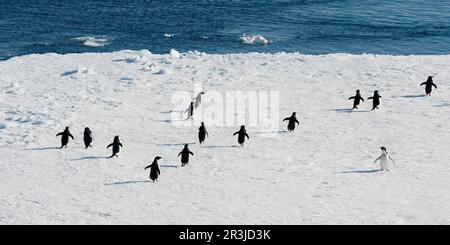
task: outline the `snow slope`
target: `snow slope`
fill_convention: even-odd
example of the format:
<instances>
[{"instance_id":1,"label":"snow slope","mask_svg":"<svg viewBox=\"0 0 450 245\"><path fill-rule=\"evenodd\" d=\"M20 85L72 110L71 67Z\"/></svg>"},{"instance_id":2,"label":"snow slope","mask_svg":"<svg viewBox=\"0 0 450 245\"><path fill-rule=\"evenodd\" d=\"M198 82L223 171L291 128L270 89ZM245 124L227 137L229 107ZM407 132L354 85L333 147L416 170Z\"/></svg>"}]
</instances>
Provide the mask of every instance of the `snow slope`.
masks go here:
<instances>
[{"instance_id":1,"label":"snow slope","mask_svg":"<svg viewBox=\"0 0 450 245\"><path fill-rule=\"evenodd\" d=\"M0 224L450 224L450 130L448 126L450 119L450 56L393 56L337 54L318 56L310 56L293 53L208 55L196 52L173 55L154 55L147 51L124 51L111 53L53 54L23 56L0 62ZM188 167L181 168L177 155L185 143L197 143L197 126L178 127L171 124L171 97L175 91L193 91L195 83L202 83L206 100L210 91L280 91L280 120L296 111L301 124L294 133L276 133L267 137L259 127L247 127L250 139L243 148L235 147L237 138L232 136L240 124L232 127L206 126L210 134L205 145L191 144L194 154ZM369 112L371 101L362 103L358 112L349 112L353 102L346 100L359 88L365 99L377 88L382 96L380 110ZM380 153L379 146L385 146L397 165L388 173L377 172L372 162ZM161 174L158 184L148 183L148 171L143 171L156 155L161 155ZM75 138L65 150L56 149L61 139L54 136L68 125ZM119 158L104 159L112 153L105 147L119 134L124 145ZM425 88L418 86L431 74L438 87L430 97L422 97ZM83 149L82 132L87 125L94 133L94 149ZM281 123L279 129L284 130L287 123Z\"/></svg>"}]
</instances>

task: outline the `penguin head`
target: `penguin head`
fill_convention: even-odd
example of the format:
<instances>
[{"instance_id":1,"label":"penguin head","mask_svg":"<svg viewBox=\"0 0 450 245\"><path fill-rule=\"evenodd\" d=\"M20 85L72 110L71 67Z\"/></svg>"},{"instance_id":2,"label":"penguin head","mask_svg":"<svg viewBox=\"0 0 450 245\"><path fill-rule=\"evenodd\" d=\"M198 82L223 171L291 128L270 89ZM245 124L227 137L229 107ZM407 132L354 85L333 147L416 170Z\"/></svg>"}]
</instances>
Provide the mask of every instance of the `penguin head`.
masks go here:
<instances>
[{"instance_id":1,"label":"penguin head","mask_svg":"<svg viewBox=\"0 0 450 245\"><path fill-rule=\"evenodd\" d=\"M374 94L378 94L378 90L376 90L375 89Z\"/></svg>"},{"instance_id":2,"label":"penguin head","mask_svg":"<svg viewBox=\"0 0 450 245\"><path fill-rule=\"evenodd\" d=\"M162 157L158 156L157 156L153 159L156 161L160 160Z\"/></svg>"},{"instance_id":3,"label":"penguin head","mask_svg":"<svg viewBox=\"0 0 450 245\"><path fill-rule=\"evenodd\" d=\"M360 92L359 88L358 90L357 88L356 93L359 94Z\"/></svg>"},{"instance_id":4,"label":"penguin head","mask_svg":"<svg viewBox=\"0 0 450 245\"><path fill-rule=\"evenodd\" d=\"M188 144L186 144L185 143L184 148L188 148Z\"/></svg>"},{"instance_id":5,"label":"penguin head","mask_svg":"<svg viewBox=\"0 0 450 245\"><path fill-rule=\"evenodd\" d=\"M428 76L427 82L428 81L432 81L432 76Z\"/></svg>"},{"instance_id":6,"label":"penguin head","mask_svg":"<svg viewBox=\"0 0 450 245\"><path fill-rule=\"evenodd\" d=\"M292 116L295 116L296 114L296 112L294 112L293 111Z\"/></svg>"},{"instance_id":7,"label":"penguin head","mask_svg":"<svg viewBox=\"0 0 450 245\"><path fill-rule=\"evenodd\" d=\"M65 131L69 131L69 127L67 127L66 126Z\"/></svg>"},{"instance_id":8,"label":"penguin head","mask_svg":"<svg viewBox=\"0 0 450 245\"><path fill-rule=\"evenodd\" d=\"M385 147L383 146L379 148L382 150L382 151L387 153L387 151Z\"/></svg>"},{"instance_id":9,"label":"penguin head","mask_svg":"<svg viewBox=\"0 0 450 245\"><path fill-rule=\"evenodd\" d=\"M201 122L201 126L204 126L204 122Z\"/></svg>"},{"instance_id":10,"label":"penguin head","mask_svg":"<svg viewBox=\"0 0 450 245\"><path fill-rule=\"evenodd\" d=\"M119 142L119 136L115 136L114 138L114 142Z\"/></svg>"},{"instance_id":11,"label":"penguin head","mask_svg":"<svg viewBox=\"0 0 450 245\"><path fill-rule=\"evenodd\" d=\"M245 125L241 125L241 129L240 127L241 130L245 130Z\"/></svg>"},{"instance_id":12,"label":"penguin head","mask_svg":"<svg viewBox=\"0 0 450 245\"><path fill-rule=\"evenodd\" d=\"M87 126L85 129L85 131L89 131L90 130Z\"/></svg>"}]
</instances>

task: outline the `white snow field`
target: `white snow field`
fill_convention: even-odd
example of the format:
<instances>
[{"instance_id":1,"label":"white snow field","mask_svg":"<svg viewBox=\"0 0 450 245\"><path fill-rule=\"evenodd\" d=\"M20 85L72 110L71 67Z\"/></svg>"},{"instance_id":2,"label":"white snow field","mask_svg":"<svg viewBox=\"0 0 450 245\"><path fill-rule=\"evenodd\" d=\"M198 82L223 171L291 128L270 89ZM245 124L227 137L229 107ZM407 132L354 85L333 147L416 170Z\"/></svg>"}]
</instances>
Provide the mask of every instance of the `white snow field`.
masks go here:
<instances>
[{"instance_id":1,"label":"white snow field","mask_svg":"<svg viewBox=\"0 0 450 245\"><path fill-rule=\"evenodd\" d=\"M336 54L313 56L290 53L264 54L260 53L215 55L193 52L156 55L146 51L125 51L103 53L27 55L0 62L0 224L450 224L450 56L400 56ZM279 91L279 131L268 135L258 126L246 127L250 138L243 147L237 146L237 136L231 135L239 129L240 123L232 126L206 126L210 136L202 146L197 143L198 126L177 126L171 121L172 97L179 90L193 93L196 82L203 85L205 105L212 91ZM366 100L377 88L382 96L379 110L371 111L371 100L363 102L357 111L350 112L352 101L347 100L357 88ZM380 172L373 162L381 153L380 146L385 146L396 163L389 172ZM157 155L162 156L159 182L152 184L145 169ZM58 149L61 137L54 137L68 125L75 138L66 149ZM106 159L112 152L105 147L119 134L123 145L118 158ZM192 143L189 148L195 153L187 167L181 167L179 153L185 143ZM301 125L292 133L284 132L287 123L280 120L291 115L295 110ZM432 74L438 87L429 98L424 96L424 87L418 85ZM86 150L83 144L83 131L86 126L93 131L94 147Z\"/></svg>"}]
</instances>

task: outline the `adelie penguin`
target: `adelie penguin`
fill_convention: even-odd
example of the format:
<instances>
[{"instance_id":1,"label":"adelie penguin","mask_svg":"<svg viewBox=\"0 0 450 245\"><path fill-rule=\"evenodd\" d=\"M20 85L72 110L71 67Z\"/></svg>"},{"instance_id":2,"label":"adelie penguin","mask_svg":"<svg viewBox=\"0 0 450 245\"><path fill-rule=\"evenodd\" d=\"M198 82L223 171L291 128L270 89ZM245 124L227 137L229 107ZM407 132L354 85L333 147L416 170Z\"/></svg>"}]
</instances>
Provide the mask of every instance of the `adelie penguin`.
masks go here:
<instances>
[{"instance_id":1,"label":"adelie penguin","mask_svg":"<svg viewBox=\"0 0 450 245\"><path fill-rule=\"evenodd\" d=\"M149 168L150 168L150 173L149 177L153 182L157 181L158 178L160 174L160 170L158 162L162 157L157 156L157 157L154 158L154 160L151 165L149 165L143 169L145 170Z\"/></svg>"},{"instance_id":2,"label":"adelie penguin","mask_svg":"<svg viewBox=\"0 0 450 245\"><path fill-rule=\"evenodd\" d=\"M368 98L368 100L371 99L373 100L373 108L370 110L379 109L378 107L380 104L380 100L381 96L379 94L377 89L376 91L375 89L374 94L373 96Z\"/></svg>"},{"instance_id":3,"label":"adelie penguin","mask_svg":"<svg viewBox=\"0 0 450 245\"><path fill-rule=\"evenodd\" d=\"M123 146L120 141L119 138L119 136L115 136L113 142L114 143L109 144L107 147L107 149L112 146L112 155L108 158L112 158L114 156L118 157L117 153L119 153L120 149L120 147L124 147Z\"/></svg>"},{"instance_id":4,"label":"adelie penguin","mask_svg":"<svg viewBox=\"0 0 450 245\"><path fill-rule=\"evenodd\" d=\"M362 101L364 102L364 100L360 94L360 90L358 90L360 89L356 90L356 95L349 98L348 100L354 99L353 100L353 108L351 109L358 109L358 104L359 106L361 100Z\"/></svg>"},{"instance_id":5,"label":"adelie penguin","mask_svg":"<svg viewBox=\"0 0 450 245\"><path fill-rule=\"evenodd\" d=\"M199 127L199 131L198 136L200 145L201 143L202 145L207 135L209 138L208 132L207 132L205 127L204 122L201 122L201 126Z\"/></svg>"},{"instance_id":6,"label":"adelie penguin","mask_svg":"<svg viewBox=\"0 0 450 245\"><path fill-rule=\"evenodd\" d=\"M238 143L242 146L244 146L245 138L246 136L248 140L249 138L249 137L247 133L246 132L245 126L243 125L242 125L239 131L235 132L233 135L233 136L237 134L238 134Z\"/></svg>"},{"instance_id":7,"label":"adelie penguin","mask_svg":"<svg viewBox=\"0 0 450 245\"><path fill-rule=\"evenodd\" d=\"M296 112L293 112L291 116L284 119L282 120L284 121L288 120L289 121L287 127L288 131L294 131L295 127L295 123L297 123L299 126L299 122L296 117Z\"/></svg>"},{"instance_id":8,"label":"adelie penguin","mask_svg":"<svg viewBox=\"0 0 450 245\"><path fill-rule=\"evenodd\" d=\"M436 83L435 85L432 79L432 76L429 76L426 82L421 83L420 86L425 85L426 85L425 88L426 95L431 96L432 88L433 86L437 89Z\"/></svg>"},{"instance_id":9,"label":"adelie penguin","mask_svg":"<svg viewBox=\"0 0 450 245\"><path fill-rule=\"evenodd\" d=\"M189 119L193 119L194 109L194 102L190 102L190 104L188 108L187 108L185 112L189 113L188 114L188 116L186 120Z\"/></svg>"},{"instance_id":10,"label":"adelie penguin","mask_svg":"<svg viewBox=\"0 0 450 245\"><path fill-rule=\"evenodd\" d=\"M87 126L84 131L84 143L87 150L88 147L92 147L91 142L92 144L93 139L92 137L92 133L90 129Z\"/></svg>"},{"instance_id":11,"label":"adelie penguin","mask_svg":"<svg viewBox=\"0 0 450 245\"><path fill-rule=\"evenodd\" d=\"M177 155L180 156L181 154L181 159L182 167L183 167L187 164L189 163L189 155L190 153L193 157L194 154L189 150L188 145L189 144L185 144L184 149Z\"/></svg>"},{"instance_id":12,"label":"adelie penguin","mask_svg":"<svg viewBox=\"0 0 450 245\"><path fill-rule=\"evenodd\" d=\"M374 165L379 159L380 163L380 169L384 171L389 171L389 167L388 160L391 160L393 164L395 164L394 160L389 156L385 147L380 147L380 148L382 151L381 155L374 161Z\"/></svg>"},{"instance_id":13,"label":"adelie penguin","mask_svg":"<svg viewBox=\"0 0 450 245\"><path fill-rule=\"evenodd\" d=\"M202 95L206 92L199 92L199 93L194 100L195 100L195 104L194 106L196 110L201 104L202 100Z\"/></svg>"},{"instance_id":14,"label":"adelie penguin","mask_svg":"<svg viewBox=\"0 0 450 245\"><path fill-rule=\"evenodd\" d=\"M73 141L74 139L74 138L70 132L69 129L69 127L66 127L64 131L57 134L56 137L61 136L59 135L63 136L61 138L61 146L60 148L66 147L67 149L67 145L69 141L69 137L71 137Z\"/></svg>"}]
</instances>

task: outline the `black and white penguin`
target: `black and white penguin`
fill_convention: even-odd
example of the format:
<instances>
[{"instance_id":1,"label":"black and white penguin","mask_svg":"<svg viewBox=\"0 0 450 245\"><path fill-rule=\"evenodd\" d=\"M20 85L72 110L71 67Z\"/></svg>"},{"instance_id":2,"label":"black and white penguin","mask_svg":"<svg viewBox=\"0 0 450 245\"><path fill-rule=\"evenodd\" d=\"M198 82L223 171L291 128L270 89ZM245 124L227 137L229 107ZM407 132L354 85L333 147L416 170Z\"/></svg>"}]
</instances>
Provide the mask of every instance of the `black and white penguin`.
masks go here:
<instances>
[{"instance_id":1,"label":"black and white penguin","mask_svg":"<svg viewBox=\"0 0 450 245\"><path fill-rule=\"evenodd\" d=\"M66 127L64 131L57 134L56 137L61 136L59 135L63 136L61 138L61 147L59 148L63 148L65 146L66 149L67 147L67 145L69 141L69 137L71 137L73 141L74 139L74 138L70 132L69 129L69 127Z\"/></svg>"},{"instance_id":2,"label":"black and white penguin","mask_svg":"<svg viewBox=\"0 0 450 245\"><path fill-rule=\"evenodd\" d=\"M206 92L200 92L196 97L194 100L195 100L195 104L194 106L196 110L201 104L202 100L202 95Z\"/></svg>"},{"instance_id":3,"label":"black and white penguin","mask_svg":"<svg viewBox=\"0 0 450 245\"><path fill-rule=\"evenodd\" d=\"M205 127L204 122L201 122L201 126L199 127L199 131L198 136L200 145L201 143L202 145L207 135L209 138L208 132L207 132Z\"/></svg>"},{"instance_id":4,"label":"black and white penguin","mask_svg":"<svg viewBox=\"0 0 450 245\"><path fill-rule=\"evenodd\" d=\"M113 141L114 142L110 144L106 147L108 148L112 146L112 155L108 158L112 158L114 156L118 157L117 153L119 153L120 149L120 147L124 147L123 146L120 141L119 138L119 136L115 136Z\"/></svg>"},{"instance_id":5,"label":"black and white penguin","mask_svg":"<svg viewBox=\"0 0 450 245\"><path fill-rule=\"evenodd\" d=\"M376 109L380 109L378 107L379 104L380 106L380 100L381 96L379 94L377 89L376 91L375 89L374 94L373 96L368 98L368 100L371 99L373 100L373 106L372 110Z\"/></svg>"},{"instance_id":6,"label":"black and white penguin","mask_svg":"<svg viewBox=\"0 0 450 245\"><path fill-rule=\"evenodd\" d=\"M282 120L284 121L288 120L289 121L287 127L288 131L294 131L295 127L295 123L297 123L299 126L299 122L296 117L296 112L293 112L291 116L284 119Z\"/></svg>"},{"instance_id":7,"label":"black and white penguin","mask_svg":"<svg viewBox=\"0 0 450 245\"><path fill-rule=\"evenodd\" d=\"M233 136L237 134L238 134L238 143L242 146L244 146L245 138L246 136L248 140L249 138L249 137L247 133L246 132L245 126L243 125L242 125L239 131L235 132L233 135Z\"/></svg>"},{"instance_id":8,"label":"black and white penguin","mask_svg":"<svg viewBox=\"0 0 450 245\"><path fill-rule=\"evenodd\" d=\"M351 109L358 109L358 107L357 107L360 103L360 101L363 101L364 103L364 100L360 94L360 90L358 90L360 89L356 90L356 95L349 98L348 100L354 99L353 104L353 108Z\"/></svg>"},{"instance_id":9,"label":"black and white penguin","mask_svg":"<svg viewBox=\"0 0 450 245\"><path fill-rule=\"evenodd\" d=\"M160 170L158 162L162 157L157 156L157 157L154 158L154 160L151 165L149 165L143 169L146 170L148 168L150 168L150 173L149 177L153 182L157 181L158 177L160 174Z\"/></svg>"},{"instance_id":10,"label":"black and white penguin","mask_svg":"<svg viewBox=\"0 0 450 245\"><path fill-rule=\"evenodd\" d=\"M188 114L188 118L186 119L193 119L194 109L194 102L190 102L190 104L188 108L187 108L185 112L189 113Z\"/></svg>"},{"instance_id":11,"label":"black and white penguin","mask_svg":"<svg viewBox=\"0 0 450 245\"><path fill-rule=\"evenodd\" d=\"M189 150L188 145L189 144L185 144L184 149L177 155L180 156L181 154L181 160L182 166L184 166L189 163L189 155L190 153L193 157L194 154Z\"/></svg>"},{"instance_id":12,"label":"black and white penguin","mask_svg":"<svg viewBox=\"0 0 450 245\"><path fill-rule=\"evenodd\" d=\"M393 164L395 164L394 160L389 156L385 147L380 147L380 148L382 151L381 155L374 161L374 165L379 159L380 163L380 169L384 171L389 171L389 168L388 159L392 161Z\"/></svg>"},{"instance_id":13,"label":"black and white penguin","mask_svg":"<svg viewBox=\"0 0 450 245\"><path fill-rule=\"evenodd\" d=\"M432 88L433 86L437 89L436 83L435 85L432 79L432 76L429 76L426 82L421 83L420 86L425 85L426 85L425 88L426 95L431 96Z\"/></svg>"},{"instance_id":14,"label":"black and white penguin","mask_svg":"<svg viewBox=\"0 0 450 245\"><path fill-rule=\"evenodd\" d=\"M92 137L92 133L90 129L87 126L84 131L84 143L87 150L88 147L92 147L91 142L92 144L93 139Z\"/></svg>"}]
</instances>

